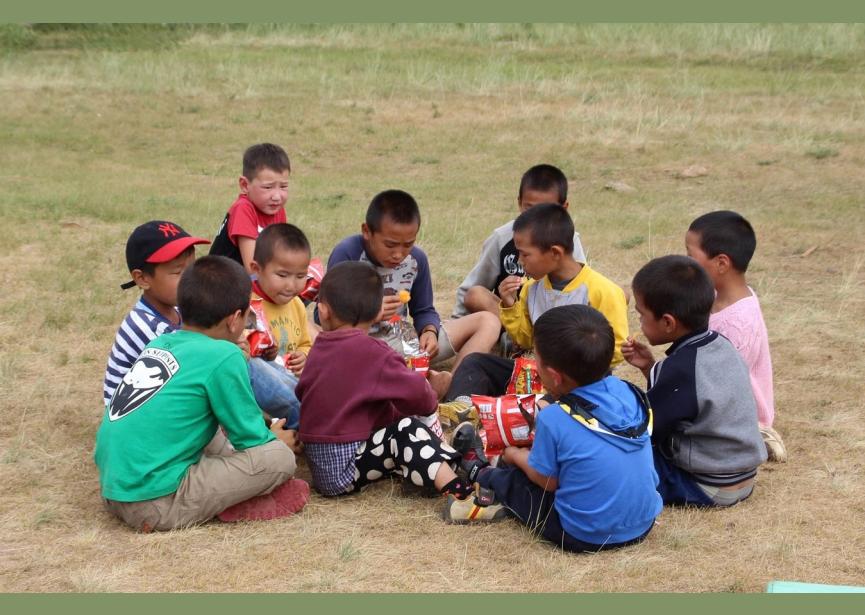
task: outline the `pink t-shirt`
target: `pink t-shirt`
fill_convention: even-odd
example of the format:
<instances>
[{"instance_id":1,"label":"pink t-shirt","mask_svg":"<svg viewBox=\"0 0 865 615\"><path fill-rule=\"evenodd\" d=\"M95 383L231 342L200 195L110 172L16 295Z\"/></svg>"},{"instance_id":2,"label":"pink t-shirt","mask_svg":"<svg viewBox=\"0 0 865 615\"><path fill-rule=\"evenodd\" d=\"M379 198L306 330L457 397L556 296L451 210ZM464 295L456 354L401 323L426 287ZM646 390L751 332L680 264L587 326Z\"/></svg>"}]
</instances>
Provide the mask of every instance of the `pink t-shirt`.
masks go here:
<instances>
[{"instance_id":1,"label":"pink t-shirt","mask_svg":"<svg viewBox=\"0 0 865 615\"><path fill-rule=\"evenodd\" d=\"M759 302L753 290L749 288L751 296L742 299L716 313L710 314L709 325L710 329L717 331L728 338L743 358L748 368L752 388L756 401L759 425L771 427L774 419L774 400L772 367L768 341L768 335Z\"/></svg>"}]
</instances>

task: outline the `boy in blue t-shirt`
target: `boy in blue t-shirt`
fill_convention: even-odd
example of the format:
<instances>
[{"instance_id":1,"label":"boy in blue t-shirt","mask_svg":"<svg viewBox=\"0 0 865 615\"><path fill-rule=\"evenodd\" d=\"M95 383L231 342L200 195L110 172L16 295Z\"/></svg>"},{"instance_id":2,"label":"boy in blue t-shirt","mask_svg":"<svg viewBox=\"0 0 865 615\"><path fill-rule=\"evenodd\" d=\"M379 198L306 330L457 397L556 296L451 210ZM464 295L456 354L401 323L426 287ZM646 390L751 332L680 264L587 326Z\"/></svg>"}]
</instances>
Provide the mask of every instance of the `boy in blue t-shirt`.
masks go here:
<instances>
[{"instance_id":1,"label":"boy in blue t-shirt","mask_svg":"<svg viewBox=\"0 0 865 615\"><path fill-rule=\"evenodd\" d=\"M656 488L659 481L653 466L650 434L651 415L644 392L613 376L607 376L614 349L614 336L610 324L600 312L586 305L570 305L549 309L534 324L534 344L539 374L552 402L537 415L532 449L508 447L501 456L507 468L492 468L479 461L464 462L470 478L481 486L474 500L449 499L444 516L451 523L497 520L511 514L549 541L568 551L591 552L630 545L646 538L663 506ZM460 442L478 443L471 423L460 424L455 433L455 446L463 454L470 452Z\"/></svg>"}]
</instances>

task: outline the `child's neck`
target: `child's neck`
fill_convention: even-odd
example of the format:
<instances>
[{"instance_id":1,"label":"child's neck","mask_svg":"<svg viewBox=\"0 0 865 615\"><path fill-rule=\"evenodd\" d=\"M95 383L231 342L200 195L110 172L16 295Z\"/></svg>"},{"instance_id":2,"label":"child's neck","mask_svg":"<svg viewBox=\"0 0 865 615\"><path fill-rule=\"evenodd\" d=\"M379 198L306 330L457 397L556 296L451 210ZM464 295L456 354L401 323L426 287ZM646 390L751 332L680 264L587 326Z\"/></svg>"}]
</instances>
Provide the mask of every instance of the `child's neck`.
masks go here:
<instances>
[{"instance_id":1,"label":"child's neck","mask_svg":"<svg viewBox=\"0 0 865 615\"><path fill-rule=\"evenodd\" d=\"M716 297L712 307L712 313L716 313L732 305L740 300L751 296L744 274L735 272L726 276L721 280L717 281L715 286L716 290Z\"/></svg>"},{"instance_id":2,"label":"child's neck","mask_svg":"<svg viewBox=\"0 0 865 615\"><path fill-rule=\"evenodd\" d=\"M556 282L567 282L573 279L581 272L583 265L572 258L569 257L564 259L560 266L548 273L549 280Z\"/></svg>"},{"instance_id":3,"label":"child's neck","mask_svg":"<svg viewBox=\"0 0 865 615\"><path fill-rule=\"evenodd\" d=\"M175 307L161 302L153 298L149 293L145 291L142 296L144 300L162 316L171 323L175 325L181 324L181 319L179 314Z\"/></svg>"},{"instance_id":4,"label":"child's neck","mask_svg":"<svg viewBox=\"0 0 865 615\"><path fill-rule=\"evenodd\" d=\"M253 291L258 295L266 302L275 305L280 306L288 304L295 298L293 297L286 301L281 300L276 300L272 298L275 293L273 294L261 286L259 280L253 280Z\"/></svg>"},{"instance_id":5,"label":"child's neck","mask_svg":"<svg viewBox=\"0 0 865 615\"><path fill-rule=\"evenodd\" d=\"M330 331L357 329L367 334L373 323L372 322L360 323L354 325L350 323L346 323L339 321L331 321L326 330Z\"/></svg>"},{"instance_id":6,"label":"child's neck","mask_svg":"<svg viewBox=\"0 0 865 615\"><path fill-rule=\"evenodd\" d=\"M236 335L232 336L231 332L224 325L222 321L211 327L207 328L185 323L181 326L181 330L191 332L198 333L214 339L234 342L237 337Z\"/></svg>"}]
</instances>

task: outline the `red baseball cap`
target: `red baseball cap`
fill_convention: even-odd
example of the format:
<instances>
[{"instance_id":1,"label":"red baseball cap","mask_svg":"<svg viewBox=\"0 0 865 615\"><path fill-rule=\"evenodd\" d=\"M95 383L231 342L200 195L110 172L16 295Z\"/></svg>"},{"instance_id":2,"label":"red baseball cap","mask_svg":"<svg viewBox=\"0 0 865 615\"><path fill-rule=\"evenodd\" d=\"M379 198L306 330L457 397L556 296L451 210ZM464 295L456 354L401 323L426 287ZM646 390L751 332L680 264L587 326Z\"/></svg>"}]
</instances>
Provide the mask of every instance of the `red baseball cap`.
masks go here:
<instances>
[{"instance_id":1,"label":"red baseball cap","mask_svg":"<svg viewBox=\"0 0 865 615\"><path fill-rule=\"evenodd\" d=\"M129 271L142 268L145 263L155 264L168 262L175 258L190 247L197 244L210 244L209 240L191 236L179 226L172 222L160 220L145 223L135 228L127 241L126 248L126 258ZM121 285L122 290L135 286L135 282L131 281Z\"/></svg>"}]
</instances>

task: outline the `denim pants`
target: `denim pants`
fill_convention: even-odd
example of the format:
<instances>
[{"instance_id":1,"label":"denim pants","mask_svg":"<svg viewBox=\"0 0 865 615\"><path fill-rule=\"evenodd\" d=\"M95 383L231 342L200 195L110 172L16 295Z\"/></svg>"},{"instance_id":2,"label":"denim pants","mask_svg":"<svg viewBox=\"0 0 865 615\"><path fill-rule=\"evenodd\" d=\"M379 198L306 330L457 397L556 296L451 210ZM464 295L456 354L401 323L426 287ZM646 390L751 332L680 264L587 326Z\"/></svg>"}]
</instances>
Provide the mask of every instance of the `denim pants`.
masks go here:
<instances>
[{"instance_id":1,"label":"denim pants","mask_svg":"<svg viewBox=\"0 0 865 615\"><path fill-rule=\"evenodd\" d=\"M563 550L574 552L594 552L622 547L638 543L646 537L653 527L653 522L644 533L634 539L619 543L594 544L585 542L572 536L562 527L559 515L555 507L555 492L547 492L530 480L526 474L516 467L509 466L505 468L487 468L481 471L477 478L479 485L494 490L497 500L503 504L510 514L516 517L531 530Z\"/></svg>"},{"instance_id":2,"label":"denim pants","mask_svg":"<svg viewBox=\"0 0 865 615\"><path fill-rule=\"evenodd\" d=\"M714 502L700 487L689 473L675 465L665 458L657 446L653 446L653 457L655 469L659 479L657 490L661 496L665 505L669 504L690 505L704 507L715 506Z\"/></svg>"},{"instance_id":3,"label":"denim pants","mask_svg":"<svg viewBox=\"0 0 865 615\"><path fill-rule=\"evenodd\" d=\"M248 363L249 376L255 399L261 409L274 418L286 418L285 429L298 429L300 414L300 403L294 392L298 381L297 377L283 366L274 361L269 362L259 358L251 358Z\"/></svg>"}]
</instances>

